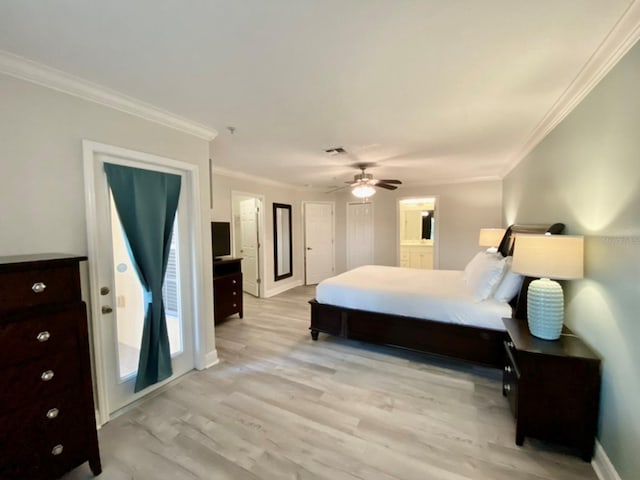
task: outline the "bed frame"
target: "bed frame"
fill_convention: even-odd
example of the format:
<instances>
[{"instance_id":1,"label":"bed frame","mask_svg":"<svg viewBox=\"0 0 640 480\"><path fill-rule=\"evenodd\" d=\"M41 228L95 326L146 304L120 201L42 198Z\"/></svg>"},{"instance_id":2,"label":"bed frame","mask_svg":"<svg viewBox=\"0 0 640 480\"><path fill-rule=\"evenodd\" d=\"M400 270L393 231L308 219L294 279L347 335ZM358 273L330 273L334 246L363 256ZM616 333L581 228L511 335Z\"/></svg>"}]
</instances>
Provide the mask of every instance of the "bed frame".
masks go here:
<instances>
[{"instance_id":1,"label":"bed frame","mask_svg":"<svg viewBox=\"0 0 640 480\"><path fill-rule=\"evenodd\" d=\"M504 351L503 342L506 337L506 332L486 328L452 324L410 317L386 314L322 304L313 299L309 302L311 306L311 321L310 328L312 340L317 340L320 332L366 342L400 347L426 353L443 356L490 367L502 368ZM557 223L550 225L512 225L506 231L499 248L500 252L504 257L513 253L515 233L542 233L561 234L564 228L563 224ZM528 286L532 279L526 277L520 292L512 304L514 317L526 319L526 294Z\"/></svg>"}]
</instances>

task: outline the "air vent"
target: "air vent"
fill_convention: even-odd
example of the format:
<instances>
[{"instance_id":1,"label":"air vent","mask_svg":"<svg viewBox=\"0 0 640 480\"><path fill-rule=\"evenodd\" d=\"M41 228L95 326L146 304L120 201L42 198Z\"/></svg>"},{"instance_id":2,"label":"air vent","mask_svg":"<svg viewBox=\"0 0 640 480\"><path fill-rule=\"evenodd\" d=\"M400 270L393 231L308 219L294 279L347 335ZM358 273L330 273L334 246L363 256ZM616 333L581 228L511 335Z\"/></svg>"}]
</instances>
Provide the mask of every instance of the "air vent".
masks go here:
<instances>
[{"instance_id":1,"label":"air vent","mask_svg":"<svg viewBox=\"0 0 640 480\"><path fill-rule=\"evenodd\" d=\"M335 148L330 148L325 150L326 153L330 155L336 155L345 154L346 152L346 150L344 148L340 147L333 147Z\"/></svg>"}]
</instances>

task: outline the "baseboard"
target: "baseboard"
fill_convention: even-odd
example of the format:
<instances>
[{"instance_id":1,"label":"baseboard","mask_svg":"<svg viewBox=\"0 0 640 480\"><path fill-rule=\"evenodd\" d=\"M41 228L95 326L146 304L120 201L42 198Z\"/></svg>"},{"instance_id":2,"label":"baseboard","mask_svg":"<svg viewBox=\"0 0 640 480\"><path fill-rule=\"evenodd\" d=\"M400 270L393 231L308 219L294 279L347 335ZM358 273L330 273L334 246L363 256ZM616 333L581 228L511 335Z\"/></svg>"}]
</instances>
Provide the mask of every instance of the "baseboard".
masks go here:
<instances>
[{"instance_id":1,"label":"baseboard","mask_svg":"<svg viewBox=\"0 0 640 480\"><path fill-rule=\"evenodd\" d=\"M215 348L214 350L206 353L205 358L204 365L202 368L198 368L198 370L204 370L213 366L219 363L219 359Z\"/></svg>"},{"instance_id":2,"label":"baseboard","mask_svg":"<svg viewBox=\"0 0 640 480\"><path fill-rule=\"evenodd\" d=\"M596 439L594 456L591 463L594 470L599 480L621 480L621 478L601 445Z\"/></svg>"},{"instance_id":3,"label":"baseboard","mask_svg":"<svg viewBox=\"0 0 640 480\"><path fill-rule=\"evenodd\" d=\"M276 288L271 289L265 292L265 298L269 298L276 295L280 294L293 288L304 285L303 284L302 280L297 280L297 281L289 283L285 285L279 286Z\"/></svg>"}]
</instances>

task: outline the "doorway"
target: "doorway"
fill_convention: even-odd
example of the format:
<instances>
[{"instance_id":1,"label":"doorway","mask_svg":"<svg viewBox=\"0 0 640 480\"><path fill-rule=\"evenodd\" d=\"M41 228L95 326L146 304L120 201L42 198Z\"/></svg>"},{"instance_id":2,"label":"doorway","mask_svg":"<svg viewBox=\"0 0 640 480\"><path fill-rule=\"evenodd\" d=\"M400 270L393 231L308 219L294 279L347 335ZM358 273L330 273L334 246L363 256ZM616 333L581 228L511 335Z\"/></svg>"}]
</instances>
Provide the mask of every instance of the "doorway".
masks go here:
<instances>
[{"instance_id":1,"label":"doorway","mask_svg":"<svg viewBox=\"0 0 640 480\"><path fill-rule=\"evenodd\" d=\"M335 229L334 220L334 202L303 202L304 224L305 272L305 285L315 284L334 275L335 269L334 233Z\"/></svg>"},{"instance_id":2,"label":"doorway","mask_svg":"<svg viewBox=\"0 0 640 480\"><path fill-rule=\"evenodd\" d=\"M173 160L84 140L83 145L89 262L91 318L100 424L106 423L114 413L203 363L205 346L200 314L201 309L202 287L198 279L203 277L202 270L197 166ZM170 347L172 376L134 393L145 308L144 293L128 251L127 243L113 200L104 169L105 163L174 175L180 178L180 193L162 294Z\"/></svg>"},{"instance_id":3,"label":"doorway","mask_svg":"<svg viewBox=\"0 0 640 480\"><path fill-rule=\"evenodd\" d=\"M262 245L264 245L263 235L264 229L264 200L263 196L241 192L232 192L232 204L234 257L242 258L241 266L243 277L243 291L256 297L264 297L262 277L264 271Z\"/></svg>"},{"instance_id":4,"label":"doorway","mask_svg":"<svg viewBox=\"0 0 640 480\"><path fill-rule=\"evenodd\" d=\"M437 224L438 216L436 207L437 199L433 197L414 197L399 200L398 205L399 218L398 239L398 265L405 268L432 269L437 268L437 238L439 230Z\"/></svg>"},{"instance_id":5,"label":"doorway","mask_svg":"<svg viewBox=\"0 0 640 480\"><path fill-rule=\"evenodd\" d=\"M350 270L357 267L374 263L374 218L373 203L367 202L347 203L347 269Z\"/></svg>"}]
</instances>

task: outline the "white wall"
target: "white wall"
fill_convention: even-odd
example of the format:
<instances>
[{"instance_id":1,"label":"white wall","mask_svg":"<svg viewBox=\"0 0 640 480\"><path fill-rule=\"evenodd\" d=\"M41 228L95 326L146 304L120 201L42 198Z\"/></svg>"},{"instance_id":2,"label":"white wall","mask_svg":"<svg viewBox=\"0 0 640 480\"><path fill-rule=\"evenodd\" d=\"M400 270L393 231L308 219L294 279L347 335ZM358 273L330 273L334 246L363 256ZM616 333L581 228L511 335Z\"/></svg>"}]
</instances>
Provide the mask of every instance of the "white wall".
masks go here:
<instances>
[{"instance_id":1,"label":"white wall","mask_svg":"<svg viewBox=\"0 0 640 480\"><path fill-rule=\"evenodd\" d=\"M208 164L209 146L208 142L134 116L11 77L0 74L0 255L58 252L86 255L88 250L86 232L82 148L82 140L86 139L175 159L199 166L200 176L201 204L205 206L209 204ZM211 295L206 295L203 304L205 318L212 320L207 323L206 340L208 348L213 351L215 347L213 328L213 303ZM209 248L204 248L201 256L205 260L203 286L205 292L212 292L211 253ZM210 246L210 230L203 227L202 244ZM208 225L208 207L202 210L203 226Z\"/></svg>"},{"instance_id":2,"label":"white wall","mask_svg":"<svg viewBox=\"0 0 640 480\"><path fill-rule=\"evenodd\" d=\"M466 264L478 251L478 236L480 228L502 226L502 183L498 180L418 187L401 187L395 191L379 190L371 199L374 205L375 224L374 229L374 262L380 265L398 265L398 200L402 198L415 197L436 197L436 207L438 218L439 269L462 269ZM336 197L336 269L338 273L346 271L346 204L355 200L347 189Z\"/></svg>"},{"instance_id":3,"label":"white wall","mask_svg":"<svg viewBox=\"0 0 640 480\"><path fill-rule=\"evenodd\" d=\"M640 143L638 139L640 124L640 95L637 90L640 67L640 45L636 45L583 101L504 181L504 209L506 221L523 223L562 222L567 225L567 233L585 235L585 280L566 282L566 323L603 357L603 378L598 438L623 480L640 478L640 457L635 452L640 441L640 416L637 411L640 400L640 322L637 315L640 310Z\"/></svg>"},{"instance_id":4,"label":"white wall","mask_svg":"<svg viewBox=\"0 0 640 480\"><path fill-rule=\"evenodd\" d=\"M213 208L211 214L211 221L232 221L231 215L232 191L264 196L265 200L264 209L265 227L263 252L266 262L266 271L262 278L265 283L265 296L268 297L304 283L304 247L303 242L304 236L302 202L311 200L322 201L331 200L332 196L319 192L299 190L292 187L281 186L244 178L239 178L216 173L214 160L212 191L213 195ZM276 282L274 277L273 214L273 202L292 205L293 276ZM212 158L216 159L215 140L212 144Z\"/></svg>"}]
</instances>

